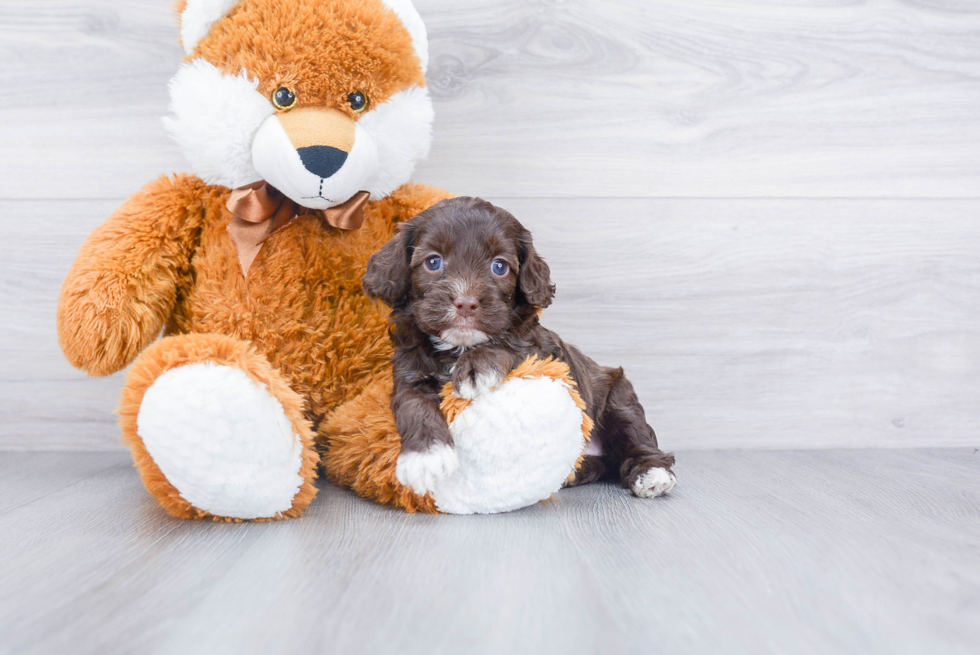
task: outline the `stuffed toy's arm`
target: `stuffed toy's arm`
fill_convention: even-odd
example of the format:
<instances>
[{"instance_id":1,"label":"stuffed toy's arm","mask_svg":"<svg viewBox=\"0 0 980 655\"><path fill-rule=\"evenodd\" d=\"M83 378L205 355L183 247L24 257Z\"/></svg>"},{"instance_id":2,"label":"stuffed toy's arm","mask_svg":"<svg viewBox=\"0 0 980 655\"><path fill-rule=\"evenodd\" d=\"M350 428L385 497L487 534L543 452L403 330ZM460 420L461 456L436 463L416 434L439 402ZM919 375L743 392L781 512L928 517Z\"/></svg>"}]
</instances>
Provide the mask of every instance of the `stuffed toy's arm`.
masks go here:
<instances>
[{"instance_id":1,"label":"stuffed toy's arm","mask_svg":"<svg viewBox=\"0 0 980 655\"><path fill-rule=\"evenodd\" d=\"M378 207L383 218L394 223L406 221L442 200L453 197L451 193L443 189L426 184L409 182L403 185L379 202Z\"/></svg>"},{"instance_id":2,"label":"stuffed toy's arm","mask_svg":"<svg viewBox=\"0 0 980 655\"><path fill-rule=\"evenodd\" d=\"M87 238L63 284L57 312L59 344L71 364L94 376L109 375L125 367L158 336L174 305L180 278L188 274L188 266L204 215L203 206L208 187L197 177L183 175L158 178L132 197Z\"/></svg>"}]
</instances>

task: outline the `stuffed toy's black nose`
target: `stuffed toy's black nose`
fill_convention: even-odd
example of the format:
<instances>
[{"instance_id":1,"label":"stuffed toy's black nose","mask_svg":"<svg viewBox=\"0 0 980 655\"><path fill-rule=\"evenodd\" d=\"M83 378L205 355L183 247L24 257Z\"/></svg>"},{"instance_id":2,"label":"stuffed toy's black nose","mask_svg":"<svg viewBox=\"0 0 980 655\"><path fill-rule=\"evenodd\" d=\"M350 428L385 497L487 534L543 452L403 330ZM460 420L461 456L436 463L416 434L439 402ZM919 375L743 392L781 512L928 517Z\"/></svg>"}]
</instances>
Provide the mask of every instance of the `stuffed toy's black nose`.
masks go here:
<instances>
[{"instance_id":1,"label":"stuffed toy's black nose","mask_svg":"<svg viewBox=\"0 0 980 655\"><path fill-rule=\"evenodd\" d=\"M304 167L314 174L322 178L332 177L344 164L348 156L348 152L329 146L310 146L297 149Z\"/></svg>"}]
</instances>

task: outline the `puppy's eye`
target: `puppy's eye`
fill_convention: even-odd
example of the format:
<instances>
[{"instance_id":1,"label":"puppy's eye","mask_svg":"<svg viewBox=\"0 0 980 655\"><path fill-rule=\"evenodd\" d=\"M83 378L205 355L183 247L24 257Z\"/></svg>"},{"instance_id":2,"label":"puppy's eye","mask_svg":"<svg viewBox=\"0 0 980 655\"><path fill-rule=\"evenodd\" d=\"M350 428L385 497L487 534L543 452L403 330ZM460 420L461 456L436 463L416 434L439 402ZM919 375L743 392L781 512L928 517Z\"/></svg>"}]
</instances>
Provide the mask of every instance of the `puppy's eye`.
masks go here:
<instances>
[{"instance_id":1,"label":"puppy's eye","mask_svg":"<svg viewBox=\"0 0 980 655\"><path fill-rule=\"evenodd\" d=\"M347 100L352 110L357 113L363 112L368 103L368 98L362 91L356 91L348 95Z\"/></svg>"},{"instance_id":2,"label":"puppy's eye","mask_svg":"<svg viewBox=\"0 0 980 655\"><path fill-rule=\"evenodd\" d=\"M435 272L441 270L443 267L443 260L439 255L434 255L427 258L424 263L427 270Z\"/></svg>"},{"instance_id":3,"label":"puppy's eye","mask_svg":"<svg viewBox=\"0 0 980 655\"><path fill-rule=\"evenodd\" d=\"M275 91L272 97L272 101L275 107L280 110L287 110L292 108L297 103L297 97L292 91L285 87L281 87Z\"/></svg>"},{"instance_id":4,"label":"puppy's eye","mask_svg":"<svg viewBox=\"0 0 980 655\"><path fill-rule=\"evenodd\" d=\"M495 259L491 265L491 270L493 274L498 276L502 276L507 274L509 270L509 265L503 260L499 259Z\"/></svg>"}]
</instances>

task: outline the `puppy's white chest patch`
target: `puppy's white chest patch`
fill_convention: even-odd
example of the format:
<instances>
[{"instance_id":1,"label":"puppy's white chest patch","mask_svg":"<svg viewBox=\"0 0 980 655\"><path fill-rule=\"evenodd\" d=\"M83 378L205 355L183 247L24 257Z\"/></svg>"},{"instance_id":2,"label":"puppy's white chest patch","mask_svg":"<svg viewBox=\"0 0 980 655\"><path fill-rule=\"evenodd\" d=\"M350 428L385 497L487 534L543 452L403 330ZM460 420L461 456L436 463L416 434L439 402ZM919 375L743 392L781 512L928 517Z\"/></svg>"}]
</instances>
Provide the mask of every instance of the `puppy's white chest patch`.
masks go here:
<instances>
[{"instance_id":1,"label":"puppy's white chest patch","mask_svg":"<svg viewBox=\"0 0 980 655\"><path fill-rule=\"evenodd\" d=\"M438 337L433 335L429 335L430 342L436 350L442 352L454 350L459 350L457 354L461 354L466 351L466 346L457 346L444 341Z\"/></svg>"}]
</instances>

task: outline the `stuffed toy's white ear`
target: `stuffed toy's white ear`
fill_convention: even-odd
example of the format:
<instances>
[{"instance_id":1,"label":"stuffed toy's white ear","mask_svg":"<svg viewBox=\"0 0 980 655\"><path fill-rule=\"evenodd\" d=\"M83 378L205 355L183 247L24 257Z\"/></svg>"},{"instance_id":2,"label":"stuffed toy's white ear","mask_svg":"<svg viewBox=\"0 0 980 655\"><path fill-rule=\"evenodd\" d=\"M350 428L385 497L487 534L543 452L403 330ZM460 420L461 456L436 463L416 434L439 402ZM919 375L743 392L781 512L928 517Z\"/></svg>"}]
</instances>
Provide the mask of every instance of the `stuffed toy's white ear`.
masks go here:
<instances>
[{"instance_id":1,"label":"stuffed toy's white ear","mask_svg":"<svg viewBox=\"0 0 980 655\"><path fill-rule=\"evenodd\" d=\"M230 11L241 0L187 0L185 8L181 15L181 42L186 53L190 54L194 49L199 41L207 35L213 25Z\"/></svg>"},{"instance_id":2,"label":"stuffed toy's white ear","mask_svg":"<svg viewBox=\"0 0 980 655\"><path fill-rule=\"evenodd\" d=\"M415 8L411 0L382 0L385 5L397 14L410 34L413 41L414 48L420 61L423 74L427 73L429 60L427 34L425 25L421 17Z\"/></svg>"}]
</instances>

